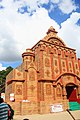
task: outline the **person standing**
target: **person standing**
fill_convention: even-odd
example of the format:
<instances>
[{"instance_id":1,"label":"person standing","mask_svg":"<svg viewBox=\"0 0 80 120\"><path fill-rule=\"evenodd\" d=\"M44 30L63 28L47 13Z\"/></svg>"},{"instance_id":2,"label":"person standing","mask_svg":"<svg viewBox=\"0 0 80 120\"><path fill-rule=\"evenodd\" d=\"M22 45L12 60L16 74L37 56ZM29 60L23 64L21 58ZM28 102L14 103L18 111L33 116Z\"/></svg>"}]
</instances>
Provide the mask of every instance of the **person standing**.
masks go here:
<instances>
[{"instance_id":1,"label":"person standing","mask_svg":"<svg viewBox=\"0 0 80 120\"><path fill-rule=\"evenodd\" d=\"M13 120L14 112L14 111L10 105L8 104L9 109L8 114L8 118L9 120Z\"/></svg>"},{"instance_id":2,"label":"person standing","mask_svg":"<svg viewBox=\"0 0 80 120\"><path fill-rule=\"evenodd\" d=\"M9 108L7 104L4 102L3 98L0 97L0 120L8 120L8 112Z\"/></svg>"}]
</instances>

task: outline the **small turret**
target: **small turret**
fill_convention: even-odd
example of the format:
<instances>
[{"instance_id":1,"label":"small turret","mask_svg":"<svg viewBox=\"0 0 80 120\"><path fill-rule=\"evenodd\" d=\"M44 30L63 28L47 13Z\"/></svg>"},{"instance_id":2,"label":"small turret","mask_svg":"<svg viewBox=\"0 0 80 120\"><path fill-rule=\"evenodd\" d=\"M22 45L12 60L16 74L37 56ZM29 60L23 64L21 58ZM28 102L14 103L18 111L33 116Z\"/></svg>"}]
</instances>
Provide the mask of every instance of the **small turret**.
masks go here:
<instances>
[{"instance_id":1,"label":"small turret","mask_svg":"<svg viewBox=\"0 0 80 120\"><path fill-rule=\"evenodd\" d=\"M34 59L34 53L31 49L27 49L25 50L27 51L22 54L23 62L26 61L33 61Z\"/></svg>"}]
</instances>

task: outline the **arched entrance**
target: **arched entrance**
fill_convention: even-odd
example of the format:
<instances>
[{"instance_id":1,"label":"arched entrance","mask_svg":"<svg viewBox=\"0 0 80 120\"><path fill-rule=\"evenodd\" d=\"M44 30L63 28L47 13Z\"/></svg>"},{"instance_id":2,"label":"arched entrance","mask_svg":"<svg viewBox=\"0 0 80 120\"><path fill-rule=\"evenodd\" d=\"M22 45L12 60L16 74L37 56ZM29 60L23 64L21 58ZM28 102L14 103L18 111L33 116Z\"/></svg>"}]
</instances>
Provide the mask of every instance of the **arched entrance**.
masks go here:
<instances>
[{"instance_id":1,"label":"arched entrance","mask_svg":"<svg viewBox=\"0 0 80 120\"><path fill-rule=\"evenodd\" d=\"M71 111L75 110L79 110L80 108L80 104L76 101L78 100L77 95L77 86L73 84L69 84L67 85L66 86L67 98L69 101L69 106L70 110L73 110Z\"/></svg>"},{"instance_id":2,"label":"arched entrance","mask_svg":"<svg viewBox=\"0 0 80 120\"><path fill-rule=\"evenodd\" d=\"M66 86L67 98L69 101L77 101L77 86L73 84L67 84Z\"/></svg>"}]
</instances>

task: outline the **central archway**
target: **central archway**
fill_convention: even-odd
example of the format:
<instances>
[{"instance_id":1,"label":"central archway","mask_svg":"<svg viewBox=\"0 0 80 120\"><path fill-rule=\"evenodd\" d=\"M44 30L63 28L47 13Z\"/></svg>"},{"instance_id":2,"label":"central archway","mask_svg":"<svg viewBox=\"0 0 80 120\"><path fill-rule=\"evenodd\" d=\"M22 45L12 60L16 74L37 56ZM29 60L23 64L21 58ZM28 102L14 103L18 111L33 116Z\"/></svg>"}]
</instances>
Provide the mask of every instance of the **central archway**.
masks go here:
<instances>
[{"instance_id":1,"label":"central archway","mask_svg":"<svg viewBox=\"0 0 80 120\"><path fill-rule=\"evenodd\" d=\"M77 86L73 84L67 84L66 86L67 98L69 101L77 101Z\"/></svg>"}]
</instances>

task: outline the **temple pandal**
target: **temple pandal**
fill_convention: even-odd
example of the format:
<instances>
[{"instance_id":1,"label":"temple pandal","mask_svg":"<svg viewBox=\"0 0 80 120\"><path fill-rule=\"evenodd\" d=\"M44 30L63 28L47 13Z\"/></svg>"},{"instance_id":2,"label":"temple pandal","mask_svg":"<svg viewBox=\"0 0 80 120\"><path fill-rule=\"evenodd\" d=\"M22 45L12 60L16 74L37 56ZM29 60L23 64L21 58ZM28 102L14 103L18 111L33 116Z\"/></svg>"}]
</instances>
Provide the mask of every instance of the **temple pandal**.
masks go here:
<instances>
[{"instance_id":1,"label":"temple pandal","mask_svg":"<svg viewBox=\"0 0 80 120\"><path fill-rule=\"evenodd\" d=\"M22 64L18 67L12 70L7 76L6 81L5 98L6 102L10 104L13 108L15 110L15 114L19 114L23 115L30 114L42 114L54 112L54 109L59 110L58 108L60 108L60 110L64 111L67 109L72 109L69 107L71 107L69 103L72 102L80 103L80 59L76 57L76 53L75 49L70 48L66 46L62 39L57 36L57 33L53 27L51 26L48 30L47 34L43 39L38 42L30 49L26 49L26 53L25 51L22 55Z\"/></svg>"}]
</instances>

